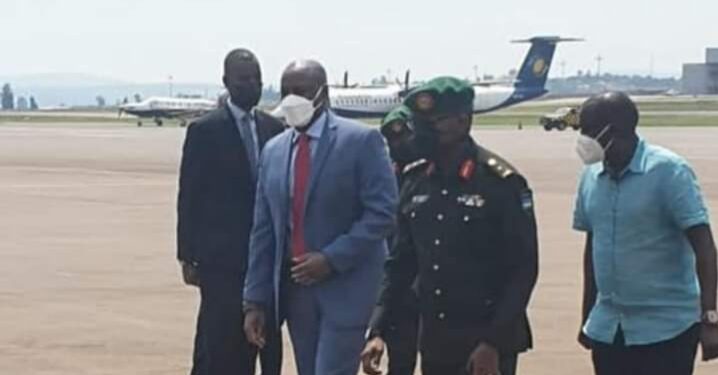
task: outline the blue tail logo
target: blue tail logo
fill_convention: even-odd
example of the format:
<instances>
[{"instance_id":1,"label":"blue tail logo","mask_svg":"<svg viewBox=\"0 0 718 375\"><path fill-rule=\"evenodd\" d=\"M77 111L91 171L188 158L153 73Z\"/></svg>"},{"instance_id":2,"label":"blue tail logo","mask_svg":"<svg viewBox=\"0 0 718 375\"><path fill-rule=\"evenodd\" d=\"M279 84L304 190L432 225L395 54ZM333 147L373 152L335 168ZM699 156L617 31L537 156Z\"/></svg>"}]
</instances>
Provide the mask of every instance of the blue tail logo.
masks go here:
<instances>
[{"instance_id":1,"label":"blue tail logo","mask_svg":"<svg viewBox=\"0 0 718 375\"><path fill-rule=\"evenodd\" d=\"M512 41L515 43L530 43L531 46L519 71L515 85L516 88L536 90L537 91L543 91L545 86L548 75L553 59L557 44L560 42L575 41L579 41L582 39L566 38L562 38L554 36L548 37L535 37L530 39Z\"/></svg>"},{"instance_id":2,"label":"blue tail logo","mask_svg":"<svg viewBox=\"0 0 718 375\"><path fill-rule=\"evenodd\" d=\"M546 61L542 58L538 58L533 62L532 66L533 68L533 72L536 78L540 78L544 76L548 73L549 67L546 63Z\"/></svg>"}]
</instances>

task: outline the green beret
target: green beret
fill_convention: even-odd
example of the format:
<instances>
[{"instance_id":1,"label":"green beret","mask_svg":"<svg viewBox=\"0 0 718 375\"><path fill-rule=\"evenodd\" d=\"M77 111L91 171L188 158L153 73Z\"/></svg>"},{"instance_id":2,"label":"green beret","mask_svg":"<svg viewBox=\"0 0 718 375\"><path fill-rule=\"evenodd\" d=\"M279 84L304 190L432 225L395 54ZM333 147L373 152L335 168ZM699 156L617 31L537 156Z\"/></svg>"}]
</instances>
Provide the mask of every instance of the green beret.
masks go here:
<instances>
[{"instance_id":1,"label":"green beret","mask_svg":"<svg viewBox=\"0 0 718 375\"><path fill-rule=\"evenodd\" d=\"M418 87L412 90L403 102L414 114L424 116L444 115L468 113L473 112L473 103L475 94L472 85L465 81L454 77L439 77L433 79Z\"/></svg>"},{"instance_id":2,"label":"green beret","mask_svg":"<svg viewBox=\"0 0 718 375\"><path fill-rule=\"evenodd\" d=\"M400 121L406 123L411 119L412 114L410 109L404 105L400 105L388 113L382 120L381 125L383 127L395 121Z\"/></svg>"}]
</instances>

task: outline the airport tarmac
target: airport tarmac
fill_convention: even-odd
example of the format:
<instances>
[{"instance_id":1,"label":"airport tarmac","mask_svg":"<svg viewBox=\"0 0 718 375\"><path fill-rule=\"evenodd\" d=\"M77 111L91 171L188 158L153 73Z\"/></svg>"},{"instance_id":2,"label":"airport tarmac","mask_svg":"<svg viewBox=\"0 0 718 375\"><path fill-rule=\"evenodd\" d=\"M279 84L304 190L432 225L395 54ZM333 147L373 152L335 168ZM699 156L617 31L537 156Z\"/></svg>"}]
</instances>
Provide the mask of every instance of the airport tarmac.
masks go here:
<instances>
[{"instance_id":1,"label":"airport tarmac","mask_svg":"<svg viewBox=\"0 0 718 375\"><path fill-rule=\"evenodd\" d=\"M132 126L7 124L0 126L0 277L0 374L87 375L116 374L187 374L190 362L198 298L196 290L183 286L175 257L175 209L177 170L184 130L179 128L136 128ZM477 129L474 135L482 144L508 158L526 175L535 192L541 247L541 276L529 310L535 333L535 350L521 357L520 373L531 375L591 374L589 354L576 344L580 307L582 236L570 229L573 200L580 163L574 152L575 132L547 132L537 129ZM649 141L669 147L685 156L695 168L712 212L718 212L718 151L718 128L650 128L641 132ZM698 365L696 375L718 374L718 362ZM286 350L285 374L294 374L290 350Z\"/></svg>"}]
</instances>

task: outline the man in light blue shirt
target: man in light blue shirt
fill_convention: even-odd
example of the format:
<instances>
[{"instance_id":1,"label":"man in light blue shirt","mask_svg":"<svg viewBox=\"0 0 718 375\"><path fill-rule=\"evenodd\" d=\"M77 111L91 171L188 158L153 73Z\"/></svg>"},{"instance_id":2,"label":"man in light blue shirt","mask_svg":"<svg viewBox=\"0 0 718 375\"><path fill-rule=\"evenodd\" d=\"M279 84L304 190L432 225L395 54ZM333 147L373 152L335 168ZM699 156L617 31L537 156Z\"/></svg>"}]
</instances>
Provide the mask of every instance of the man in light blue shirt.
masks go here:
<instances>
[{"instance_id":1,"label":"man in light blue shirt","mask_svg":"<svg viewBox=\"0 0 718 375\"><path fill-rule=\"evenodd\" d=\"M718 355L718 322L716 318L716 251L710 230L708 213L696 178L691 168L683 158L666 149L652 145L637 135L638 112L634 103L623 93L608 93L591 98L583 104L581 114L581 131L577 151L587 165L581 177L575 207L573 228L587 233L584 262L584 286L583 327L578 340L586 347L592 349L594 367L597 375L646 374L688 375L692 373L699 337L703 344L704 358L709 359Z\"/></svg>"}]
</instances>

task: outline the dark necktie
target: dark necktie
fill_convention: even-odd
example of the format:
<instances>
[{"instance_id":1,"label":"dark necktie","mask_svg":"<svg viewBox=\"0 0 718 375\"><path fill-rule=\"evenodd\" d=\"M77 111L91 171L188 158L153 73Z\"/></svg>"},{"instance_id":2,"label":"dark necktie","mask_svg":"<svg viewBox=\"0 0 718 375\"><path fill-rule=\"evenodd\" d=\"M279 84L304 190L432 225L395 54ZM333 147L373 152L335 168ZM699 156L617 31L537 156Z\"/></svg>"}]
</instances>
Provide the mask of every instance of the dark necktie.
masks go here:
<instances>
[{"instance_id":1,"label":"dark necktie","mask_svg":"<svg viewBox=\"0 0 718 375\"><path fill-rule=\"evenodd\" d=\"M242 131L240 131L245 146L251 173L253 180L256 180L258 163L257 156L256 145L255 145L251 123L252 120L250 114L245 114L240 121L240 126Z\"/></svg>"},{"instance_id":2,"label":"dark necktie","mask_svg":"<svg viewBox=\"0 0 718 375\"><path fill-rule=\"evenodd\" d=\"M304 232L304 212L307 186L309 181L311 165L309 141L309 136L302 132L299 136L294 164L294 174L292 204L292 223L291 246L291 252L293 257L298 257L304 255L306 251Z\"/></svg>"}]
</instances>

